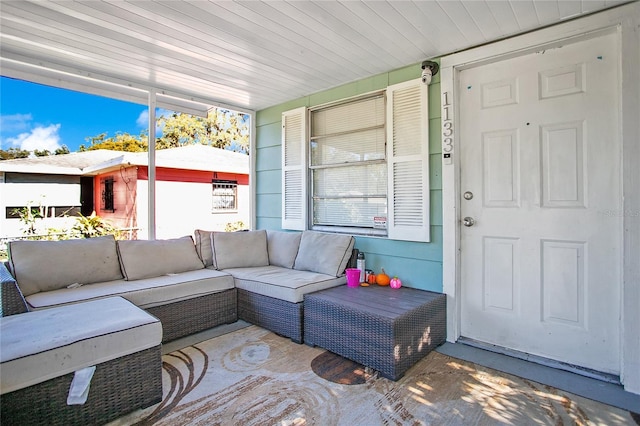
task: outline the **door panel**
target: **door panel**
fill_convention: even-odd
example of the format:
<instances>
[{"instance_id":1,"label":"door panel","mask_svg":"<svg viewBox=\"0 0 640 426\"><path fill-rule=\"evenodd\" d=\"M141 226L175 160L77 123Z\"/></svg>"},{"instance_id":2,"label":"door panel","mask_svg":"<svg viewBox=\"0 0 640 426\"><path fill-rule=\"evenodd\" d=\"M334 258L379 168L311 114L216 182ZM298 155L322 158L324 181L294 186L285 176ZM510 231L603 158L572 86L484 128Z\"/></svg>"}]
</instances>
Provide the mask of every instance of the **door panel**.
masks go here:
<instances>
[{"instance_id":1,"label":"door panel","mask_svg":"<svg viewBox=\"0 0 640 426\"><path fill-rule=\"evenodd\" d=\"M484 207L519 207L519 185L518 178L520 174L518 157L519 149L518 132L516 128L502 131L484 133L482 137L483 157Z\"/></svg>"},{"instance_id":2,"label":"door panel","mask_svg":"<svg viewBox=\"0 0 640 426\"><path fill-rule=\"evenodd\" d=\"M483 250L485 259L484 262L484 310L497 310L503 313L516 313L515 305L516 295L520 293L517 285L521 282L519 278L519 267L520 263L519 240L514 238L507 238L485 237L483 242L484 246Z\"/></svg>"},{"instance_id":3,"label":"door panel","mask_svg":"<svg viewBox=\"0 0 640 426\"><path fill-rule=\"evenodd\" d=\"M461 225L461 333L464 337L613 374L619 374L619 325L621 293L621 218L605 214L612 210L621 210L620 143L617 131L618 109L618 63L616 38L613 34L466 70L460 72L460 113L461 193L472 192L473 198L460 197L461 216L475 219L472 226Z\"/></svg>"},{"instance_id":4,"label":"door panel","mask_svg":"<svg viewBox=\"0 0 640 426\"><path fill-rule=\"evenodd\" d=\"M545 126L541 127L542 150L541 160L542 164L542 189L543 199L542 206L547 207L586 207L584 200L584 142L582 127L585 122L571 122Z\"/></svg>"},{"instance_id":5,"label":"door panel","mask_svg":"<svg viewBox=\"0 0 640 426\"><path fill-rule=\"evenodd\" d=\"M584 296L585 266L584 262L585 254L585 242L576 243L561 241L542 241L542 290L543 294L542 319L547 322L557 322L584 328Z\"/></svg>"}]
</instances>

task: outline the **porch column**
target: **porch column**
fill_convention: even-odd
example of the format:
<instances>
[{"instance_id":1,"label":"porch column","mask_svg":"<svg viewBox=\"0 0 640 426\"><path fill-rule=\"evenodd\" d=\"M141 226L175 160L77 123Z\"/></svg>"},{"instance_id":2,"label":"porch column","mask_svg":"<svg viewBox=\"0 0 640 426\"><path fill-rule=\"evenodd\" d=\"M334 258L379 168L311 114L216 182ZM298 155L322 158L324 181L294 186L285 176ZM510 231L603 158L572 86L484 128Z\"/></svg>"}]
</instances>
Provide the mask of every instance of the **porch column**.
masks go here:
<instances>
[{"instance_id":1,"label":"porch column","mask_svg":"<svg viewBox=\"0 0 640 426\"><path fill-rule=\"evenodd\" d=\"M151 90L149 93L149 98L148 107L149 111L148 158L148 240L155 240L156 236L156 221L155 208L156 204L155 199L156 194L155 187L156 179L155 156L156 124L156 107L157 103L155 90Z\"/></svg>"}]
</instances>

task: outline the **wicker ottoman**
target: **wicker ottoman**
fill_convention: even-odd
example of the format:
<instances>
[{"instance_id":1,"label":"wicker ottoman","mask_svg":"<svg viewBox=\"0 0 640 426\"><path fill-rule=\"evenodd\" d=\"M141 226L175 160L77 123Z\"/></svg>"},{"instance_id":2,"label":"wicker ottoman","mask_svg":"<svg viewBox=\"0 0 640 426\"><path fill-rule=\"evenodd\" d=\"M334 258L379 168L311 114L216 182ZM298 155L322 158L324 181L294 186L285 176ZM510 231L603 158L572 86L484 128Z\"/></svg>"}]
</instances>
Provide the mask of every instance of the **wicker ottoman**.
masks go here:
<instances>
[{"instance_id":1,"label":"wicker ottoman","mask_svg":"<svg viewBox=\"0 0 640 426\"><path fill-rule=\"evenodd\" d=\"M401 378L408 369L446 339L446 295L403 287L397 290L378 286L352 288L341 286L306 295L304 299L304 339L306 344L321 347L378 371L384 377L394 380Z\"/></svg>"},{"instance_id":2,"label":"wicker ottoman","mask_svg":"<svg viewBox=\"0 0 640 426\"><path fill-rule=\"evenodd\" d=\"M109 298L0 318L1 343L0 360L0 421L1 425L82 425L107 423L137 409L146 407L162 401L162 373L161 348L162 328L159 320L120 297ZM66 405L74 372L92 366L96 368L91 380L87 400L83 405Z\"/></svg>"}]
</instances>

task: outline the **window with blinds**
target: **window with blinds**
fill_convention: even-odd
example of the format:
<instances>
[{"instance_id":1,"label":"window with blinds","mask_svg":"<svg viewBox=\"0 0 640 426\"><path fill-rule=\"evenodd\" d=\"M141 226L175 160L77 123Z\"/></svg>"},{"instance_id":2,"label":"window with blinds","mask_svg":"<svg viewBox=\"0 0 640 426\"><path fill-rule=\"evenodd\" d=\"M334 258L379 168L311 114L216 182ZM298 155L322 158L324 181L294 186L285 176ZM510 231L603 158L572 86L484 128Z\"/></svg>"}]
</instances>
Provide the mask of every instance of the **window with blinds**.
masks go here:
<instances>
[{"instance_id":1,"label":"window with blinds","mask_svg":"<svg viewBox=\"0 0 640 426\"><path fill-rule=\"evenodd\" d=\"M378 229L381 220L387 216L387 176L385 130L385 94L381 92L366 97L312 110L310 114L310 166L312 227L317 230L326 227L368 228L375 231L369 232L386 235L386 229L382 228Z\"/></svg>"},{"instance_id":2,"label":"window with blinds","mask_svg":"<svg viewBox=\"0 0 640 426\"><path fill-rule=\"evenodd\" d=\"M301 107L282 113L282 229L299 230L311 229L324 231L387 237L396 240L430 242L430 217L428 88L418 79L391 85L384 90L330 104L309 108Z\"/></svg>"}]
</instances>

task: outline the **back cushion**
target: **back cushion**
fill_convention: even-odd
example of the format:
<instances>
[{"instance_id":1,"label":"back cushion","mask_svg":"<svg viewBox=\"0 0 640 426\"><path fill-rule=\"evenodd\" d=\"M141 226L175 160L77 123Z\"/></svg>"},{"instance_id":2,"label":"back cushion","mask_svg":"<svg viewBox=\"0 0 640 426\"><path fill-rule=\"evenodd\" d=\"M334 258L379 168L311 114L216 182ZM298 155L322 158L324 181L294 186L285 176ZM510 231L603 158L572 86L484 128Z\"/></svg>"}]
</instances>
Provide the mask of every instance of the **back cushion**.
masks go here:
<instances>
[{"instance_id":1,"label":"back cushion","mask_svg":"<svg viewBox=\"0 0 640 426\"><path fill-rule=\"evenodd\" d=\"M293 268L299 248L302 233L298 232L287 232L267 230L267 239L269 264L272 265L288 268Z\"/></svg>"},{"instance_id":2,"label":"back cushion","mask_svg":"<svg viewBox=\"0 0 640 426\"><path fill-rule=\"evenodd\" d=\"M13 273L24 296L28 296L32 294L64 288L74 283L85 284L123 279L116 249L116 242L113 236L109 236L59 241L15 241L8 243L10 266Z\"/></svg>"},{"instance_id":3,"label":"back cushion","mask_svg":"<svg viewBox=\"0 0 640 426\"><path fill-rule=\"evenodd\" d=\"M195 245L197 254L203 262L206 267L213 265L213 255L211 243L211 237L212 231L206 231L197 229L194 233Z\"/></svg>"},{"instance_id":4,"label":"back cushion","mask_svg":"<svg viewBox=\"0 0 640 426\"><path fill-rule=\"evenodd\" d=\"M118 248L122 270L126 280L132 280L156 277L164 275L202 269L204 265L197 255L194 242L190 235L176 239L158 240L126 240L118 241Z\"/></svg>"},{"instance_id":5,"label":"back cushion","mask_svg":"<svg viewBox=\"0 0 640 426\"><path fill-rule=\"evenodd\" d=\"M324 233L313 231L304 231L302 234L299 251L295 261L294 269L311 271L321 273L338 277L344 274L344 271L349 260L356 240L353 236L336 234Z\"/></svg>"},{"instance_id":6,"label":"back cushion","mask_svg":"<svg viewBox=\"0 0 640 426\"><path fill-rule=\"evenodd\" d=\"M226 232L215 232L211 234L211 244L213 252L213 266L218 270L230 268L248 267L265 266L269 265L269 261L267 249L267 234L265 230L260 230L256 231Z\"/></svg>"}]
</instances>

